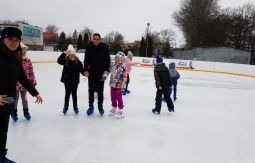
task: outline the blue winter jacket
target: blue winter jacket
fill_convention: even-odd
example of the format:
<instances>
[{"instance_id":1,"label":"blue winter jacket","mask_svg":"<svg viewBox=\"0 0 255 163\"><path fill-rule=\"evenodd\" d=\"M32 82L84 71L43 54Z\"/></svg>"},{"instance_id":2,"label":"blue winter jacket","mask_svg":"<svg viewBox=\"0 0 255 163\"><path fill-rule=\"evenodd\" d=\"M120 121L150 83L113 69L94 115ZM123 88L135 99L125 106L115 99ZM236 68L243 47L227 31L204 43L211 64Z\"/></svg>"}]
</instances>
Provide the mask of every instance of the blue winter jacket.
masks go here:
<instances>
[{"instance_id":1,"label":"blue winter jacket","mask_svg":"<svg viewBox=\"0 0 255 163\"><path fill-rule=\"evenodd\" d=\"M176 69L176 66L174 62L171 62L169 65L169 72L171 77L172 83L173 85L177 85L177 81L180 77L180 75Z\"/></svg>"}]
</instances>

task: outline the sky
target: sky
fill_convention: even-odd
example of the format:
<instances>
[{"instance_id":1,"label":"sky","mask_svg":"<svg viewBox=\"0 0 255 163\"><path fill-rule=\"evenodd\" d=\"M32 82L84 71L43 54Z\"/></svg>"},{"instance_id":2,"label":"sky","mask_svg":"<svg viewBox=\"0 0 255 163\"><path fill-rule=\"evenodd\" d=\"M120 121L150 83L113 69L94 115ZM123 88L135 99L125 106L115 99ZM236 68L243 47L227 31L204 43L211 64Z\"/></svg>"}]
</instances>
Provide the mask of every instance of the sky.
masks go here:
<instances>
[{"instance_id":1,"label":"sky","mask_svg":"<svg viewBox=\"0 0 255 163\"><path fill-rule=\"evenodd\" d=\"M32 0L4 0L4 3L2 0L0 7L0 20L10 19L11 20L27 20L32 25L39 26L44 28L49 24L53 24L59 27L59 32L64 31L68 34L72 33L76 28L79 32L85 27L91 28L94 32L98 32L103 36L112 31L117 31L122 34L127 42L132 42L135 40L140 40L147 26L147 23L150 23L150 31L158 31L165 29L171 29L175 31L177 36L177 46L184 43L184 40L181 32L176 25L172 17L173 12L179 9L181 0L149 0L129 0L125 1L121 0L97 0L93 1L83 0L74 0L70 1L56 0L45 0L40 2ZM221 8L240 6L247 3L254 3L255 0L219 0L219 4Z\"/></svg>"}]
</instances>

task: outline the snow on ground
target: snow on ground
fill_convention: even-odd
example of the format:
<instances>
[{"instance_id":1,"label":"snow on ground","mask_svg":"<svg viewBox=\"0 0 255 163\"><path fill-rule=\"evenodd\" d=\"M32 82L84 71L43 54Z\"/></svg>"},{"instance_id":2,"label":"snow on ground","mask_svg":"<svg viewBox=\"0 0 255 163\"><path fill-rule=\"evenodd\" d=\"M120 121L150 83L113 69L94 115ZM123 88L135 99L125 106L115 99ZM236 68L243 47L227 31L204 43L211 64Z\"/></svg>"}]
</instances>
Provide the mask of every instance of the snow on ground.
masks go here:
<instances>
[{"instance_id":1,"label":"snow on ground","mask_svg":"<svg viewBox=\"0 0 255 163\"><path fill-rule=\"evenodd\" d=\"M109 92L109 80L105 85L105 101L104 105L106 113L105 117L100 117L97 110L93 116L87 118L86 113L88 106L88 79L81 77L78 93L79 115L75 115L71 107L66 117L62 113L64 94L64 87L60 80L62 67L54 63L48 64L34 64L35 73L38 81L37 87L45 102L41 105L34 104L35 98L29 97L30 112L32 116L31 122L23 119L21 104L19 104L19 119L17 123L10 121L8 142L7 146L9 150L8 157L20 163L71 163L75 162L92 163L213 163L255 163L255 140L255 112L254 107L255 79L238 76L220 74L186 71L180 71L181 76L178 87L178 99L175 103L175 113L168 113L166 103L162 105L161 115L155 115L151 113L154 103L156 90L154 84L153 69L135 67L131 73L130 94L124 97L124 107L125 118L119 120L106 116L111 106Z\"/></svg>"}]
</instances>

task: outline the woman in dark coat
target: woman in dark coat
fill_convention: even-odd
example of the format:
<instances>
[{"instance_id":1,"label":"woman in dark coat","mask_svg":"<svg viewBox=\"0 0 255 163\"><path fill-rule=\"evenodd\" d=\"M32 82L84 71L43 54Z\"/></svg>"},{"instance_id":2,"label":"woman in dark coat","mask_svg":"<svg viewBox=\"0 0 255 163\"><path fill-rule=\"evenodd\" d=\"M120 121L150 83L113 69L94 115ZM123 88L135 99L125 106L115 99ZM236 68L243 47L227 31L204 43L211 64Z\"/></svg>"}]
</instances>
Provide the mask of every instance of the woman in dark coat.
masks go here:
<instances>
[{"instance_id":1,"label":"woman in dark coat","mask_svg":"<svg viewBox=\"0 0 255 163\"><path fill-rule=\"evenodd\" d=\"M32 84L28 80L22 67L21 62L21 49L20 44L22 33L18 28L13 27L9 27L4 29L1 33L0 44L0 162L11 163L15 162L6 158L7 151L6 147L8 127L9 123L9 118L13 108L14 108L14 101L16 97L16 84L18 80L22 85L32 96L36 97L36 103L42 103L42 98Z\"/></svg>"}]
</instances>

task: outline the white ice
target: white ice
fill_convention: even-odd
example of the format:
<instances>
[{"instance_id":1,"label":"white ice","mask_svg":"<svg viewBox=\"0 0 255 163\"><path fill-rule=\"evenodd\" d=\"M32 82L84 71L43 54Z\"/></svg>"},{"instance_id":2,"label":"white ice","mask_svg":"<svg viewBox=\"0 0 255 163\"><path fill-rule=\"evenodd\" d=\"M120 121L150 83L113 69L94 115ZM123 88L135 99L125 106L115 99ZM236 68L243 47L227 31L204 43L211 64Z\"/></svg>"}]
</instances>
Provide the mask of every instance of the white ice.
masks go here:
<instances>
[{"instance_id":1,"label":"white ice","mask_svg":"<svg viewBox=\"0 0 255 163\"><path fill-rule=\"evenodd\" d=\"M106 113L104 117L100 117L96 108L93 116L87 117L86 112L88 105L88 80L82 77L78 92L79 115L75 115L71 107L65 117L62 113L64 98L64 87L60 80L62 67L53 62L48 64L34 64L35 73L38 81L37 87L45 102L41 105L34 104L34 98L29 97L29 107L32 117L31 121L26 121L23 116L21 105L19 103L19 119L16 123L10 120L8 143L8 157L20 163L72 163L76 162L89 163L255 163L255 157L255 112L254 108L255 104L255 78L209 73L186 71L180 71L181 76L178 87L177 100L174 104L176 113L169 113L165 104L162 105L161 115L154 115L150 110L154 107L156 90L154 85L153 68L134 67L131 73L130 94L124 97L124 107L125 118L117 120L106 115L111 107L108 80L105 85L105 99L104 106ZM72 106L72 100L69 105Z\"/></svg>"}]
</instances>

